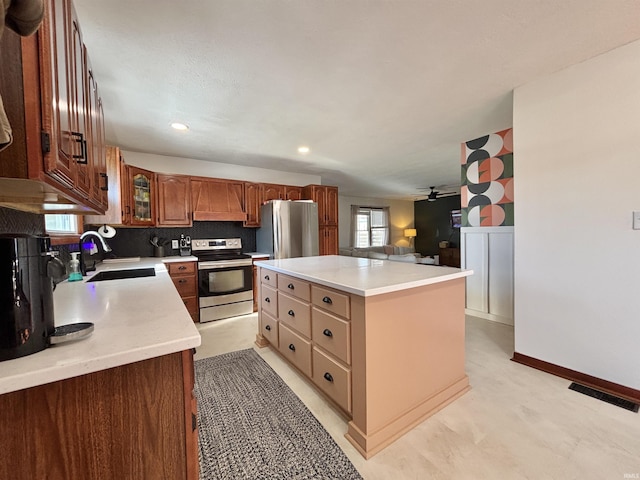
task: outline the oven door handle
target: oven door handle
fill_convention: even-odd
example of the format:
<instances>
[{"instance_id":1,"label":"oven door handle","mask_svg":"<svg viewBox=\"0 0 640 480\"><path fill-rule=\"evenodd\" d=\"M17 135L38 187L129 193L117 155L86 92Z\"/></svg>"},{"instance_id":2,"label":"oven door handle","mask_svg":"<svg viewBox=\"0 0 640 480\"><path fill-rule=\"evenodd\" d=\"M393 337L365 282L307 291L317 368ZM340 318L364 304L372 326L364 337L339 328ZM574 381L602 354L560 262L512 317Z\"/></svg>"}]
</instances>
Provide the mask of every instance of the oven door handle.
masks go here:
<instances>
[{"instance_id":1,"label":"oven door handle","mask_svg":"<svg viewBox=\"0 0 640 480\"><path fill-rule=\"evenodd\" d=\"M252 264L250 259L248 263L246 260L231 260L227 261L214 261L198 262L198 270L204 270L219 269L233 267L238 267L251 266Z\"/></svg>"}]
</instances>

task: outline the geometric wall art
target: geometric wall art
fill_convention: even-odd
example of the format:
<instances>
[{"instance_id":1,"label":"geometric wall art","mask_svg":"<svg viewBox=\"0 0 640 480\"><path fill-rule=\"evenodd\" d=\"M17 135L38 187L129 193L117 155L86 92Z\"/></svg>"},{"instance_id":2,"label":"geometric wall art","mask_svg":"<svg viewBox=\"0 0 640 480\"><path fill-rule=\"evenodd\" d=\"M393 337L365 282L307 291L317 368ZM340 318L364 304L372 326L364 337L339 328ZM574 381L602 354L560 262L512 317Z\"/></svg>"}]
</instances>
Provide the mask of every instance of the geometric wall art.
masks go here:
<instances>
[{"instance_id":1,"label":"geometric wall art","mask_svg":"<svg viewBox=\"0 0 640 480\"><path fill-rule=\"evenodd\" d=\"M481 137L461 144L461 193L462 227L497 226L514 226L513 151L513 130L510 128L505 130Z\"/></svg>"}]
</instances>

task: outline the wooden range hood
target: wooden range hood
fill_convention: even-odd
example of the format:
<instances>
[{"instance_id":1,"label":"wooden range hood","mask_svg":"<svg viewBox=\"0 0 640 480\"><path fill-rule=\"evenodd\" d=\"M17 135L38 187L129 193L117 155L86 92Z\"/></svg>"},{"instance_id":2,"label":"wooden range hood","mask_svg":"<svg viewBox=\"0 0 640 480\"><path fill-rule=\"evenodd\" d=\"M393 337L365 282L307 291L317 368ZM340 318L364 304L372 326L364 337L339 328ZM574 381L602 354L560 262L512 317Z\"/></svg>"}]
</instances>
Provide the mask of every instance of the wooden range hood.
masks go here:
<instances>
[{"instance_id":1,"label":"wooden range hood","mask_svg":"<svg viewBox=\"0 0 640 480\"><path fill-rule=\"evenodd\" d=\"M244 182L203 177L191 177L191 186L193 217L193 221L246 221L247 215L243 207L244 201Z\"/></svg>"}]
</instances>

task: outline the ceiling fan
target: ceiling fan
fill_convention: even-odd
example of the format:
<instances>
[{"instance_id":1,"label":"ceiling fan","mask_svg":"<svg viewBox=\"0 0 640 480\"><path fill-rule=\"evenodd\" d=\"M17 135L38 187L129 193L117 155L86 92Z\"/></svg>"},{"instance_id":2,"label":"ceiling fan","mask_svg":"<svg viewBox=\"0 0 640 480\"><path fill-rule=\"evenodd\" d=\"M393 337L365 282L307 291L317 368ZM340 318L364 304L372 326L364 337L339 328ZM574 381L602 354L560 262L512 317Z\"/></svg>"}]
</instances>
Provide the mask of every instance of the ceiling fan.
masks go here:
<instances>
[{"instance_id":1,"label":"ceiling fan","mask_svg":"<svg viewBox=\"0 0 640 480\"><path fill-rule=\"evenodd\" d=\"M430 190L426 198L430 202L434 201L438 198L454 195L459 195L459 192L455 191L451 191L443 192L436 190L436 188L448 188L446 187L439 187L431 186L427 187L419 188L419 190Z\"/></svg>"}]
</instances>

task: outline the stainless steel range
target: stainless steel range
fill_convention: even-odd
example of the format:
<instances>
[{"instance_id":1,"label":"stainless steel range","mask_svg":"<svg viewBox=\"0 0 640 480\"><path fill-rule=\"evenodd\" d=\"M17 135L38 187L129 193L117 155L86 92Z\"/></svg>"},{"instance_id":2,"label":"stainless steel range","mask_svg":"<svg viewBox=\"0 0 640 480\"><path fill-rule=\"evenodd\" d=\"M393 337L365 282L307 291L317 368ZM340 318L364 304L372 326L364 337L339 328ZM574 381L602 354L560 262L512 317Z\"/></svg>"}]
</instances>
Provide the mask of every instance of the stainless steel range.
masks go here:
<instances>
[{"instance_id":1,"label":"stainless steel range","mask_svg":"<svg viewBox=\"0 0 640 480\"><path fill-rule=\"evenodd\" d=\"M206 322L241 315L253 313L253 285L252 260L250 255L242 254L242 248L241 239L237 238L229 239L200 239L192 240L191 244L192 254L198 257L198 282L200 317L200 322Z\"/></svg>"}]
</instances>

